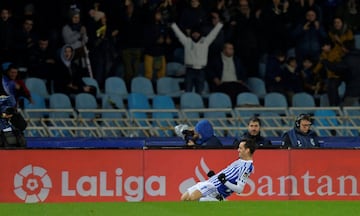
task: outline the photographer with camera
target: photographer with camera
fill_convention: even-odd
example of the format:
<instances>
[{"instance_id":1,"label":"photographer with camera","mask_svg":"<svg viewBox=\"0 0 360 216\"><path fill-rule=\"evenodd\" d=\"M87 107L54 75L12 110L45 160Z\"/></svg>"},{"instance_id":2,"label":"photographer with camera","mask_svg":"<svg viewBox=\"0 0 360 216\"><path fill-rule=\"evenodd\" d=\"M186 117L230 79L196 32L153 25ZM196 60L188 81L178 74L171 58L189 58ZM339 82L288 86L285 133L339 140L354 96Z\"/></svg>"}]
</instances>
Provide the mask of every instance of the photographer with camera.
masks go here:
<instances>
[{"instance_id":1,"label":"photographer with camera","mask_svg":"<svg viewBox=\"0 0 360 216\"><path fill-rule=\"evenodd\" d=\"M11 148L22 147L26 147L26 141L24 137L23 132L26 128L27 124L23 117L18 113L16 109L13 105L10 99L10 96L2 95L0 97L0 109L1 113L0 122L0 147Z\"/></svg>"},{"instance_id":2,"label":"photographer with camera","mask_svg":"<svg viewBox=\"0 0 360 216\"><path fill-rule=\"evenodd\" d=\"M223 146L220 140L214 135L214 131L212 126L210 122L207 120L201 120L196 124L194 129L190 129L188 125L180 124L175 127L175 131L178 136L183 138L186 142L186 146L190 147L211 148L219 148Z\"/></svg>"}]
</instances>

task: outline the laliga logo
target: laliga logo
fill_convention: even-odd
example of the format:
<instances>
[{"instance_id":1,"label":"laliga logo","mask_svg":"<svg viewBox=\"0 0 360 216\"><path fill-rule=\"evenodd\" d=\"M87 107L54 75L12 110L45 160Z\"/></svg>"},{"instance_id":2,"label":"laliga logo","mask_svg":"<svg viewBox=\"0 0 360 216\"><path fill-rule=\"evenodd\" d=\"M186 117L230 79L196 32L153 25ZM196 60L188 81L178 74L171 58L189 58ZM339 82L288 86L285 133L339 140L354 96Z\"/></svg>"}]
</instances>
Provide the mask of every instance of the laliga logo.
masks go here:
<instances>
[{"instance_id":1,"label":"laliga logo","mask_svg":"<svg viewBox=\"0 0 360 216\"><path fill-rule=\"evenodd\" d=\"M50 189L52 186L52 182L45 169L37 166L28 165L20 170L20 172L15 174L14 179L14 192L18 198L25 201L25 203L32 203L43 202L48 197Z\"/></svg>"},{"instance_id":2,"label":"laliga logo","mask_svg":"<svg viewBox=\"0 0 360 216\"><path fill-rule=\"evenodd\" d=\"M210 171L210 170L204 160L204 158L201 158L200 163L201 169L205 174L205 178L204 176L200 171L199 166L196 166L194 172L195 170L195 174L199 181L203 181L206 180L207 176L206 174ZM187 189L188 188L196 184L198 182L193 178L189 178L185 180L179 185L179 191L182 193L184 193Z\"/></svg>"}]
</instances>

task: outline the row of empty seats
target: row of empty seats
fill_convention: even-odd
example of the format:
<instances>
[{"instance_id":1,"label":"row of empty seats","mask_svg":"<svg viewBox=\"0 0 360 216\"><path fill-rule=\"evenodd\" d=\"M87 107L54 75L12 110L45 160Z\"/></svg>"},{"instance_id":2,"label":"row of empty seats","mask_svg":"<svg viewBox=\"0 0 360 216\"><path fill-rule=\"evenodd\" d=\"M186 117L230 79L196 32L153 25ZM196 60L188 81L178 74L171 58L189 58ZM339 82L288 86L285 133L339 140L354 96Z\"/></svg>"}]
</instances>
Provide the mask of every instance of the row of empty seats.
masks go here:
<instances>
[{"instance_id":1,"label":"row of empty seats","mask_svg":"<svg viewBox=\"0 0 360 216\"><path fill-rule=\"evenodd\" d=\"M235 106L253 106L276 107L315 107L316 105L315 97L307 93L303 92L294 94L290 105L285 95L277 92L266 93L266 91L260 92L262 86L251 82L251 80L260 79L256 78L253 79L249 79L249 86L252 87L253 91L240 93L237 97ZM137 77L132 80L131 93L138 93L143 94L150 99L157 95L164 95L176 98L189 98L192 102L194 107L199 108L204 108L204 95L199 95L193 92L185 92L180 89L178 81L176 79L169 77L164 77L157 80L157 93L155 93L151 81L144 77ZM107 95L117 96L127 100L129 93L123 80L118 77L109 77L106 81L104 93L100 92L99 87L95 79L88 77L83 77L84 81L89 85L95 86L97 89L97 98L101 99ZM46 100L50 98L50 95L47 90L43 80L36 78L26 78L26 84L34 98L40 100L42 96ZM208 92L206 97L209 102L209 108L220 106L223 108L229 108L234 107L228 95L217 93L210 93ZM320 106L328 106L328 102L327 95L325 94L320 96ZM41 108L42 102L34 104L39 108ZM186 99L181 99L180 102L185 100Z\"/></svg>"},{"instance_id":2,"label":"row of empty seats","mask_svg":"<svg viewBox=\"0 0 360 216\"><path fill-rule=\"evenodd\" d=\"M88 77L83 77L83 81L88 85L91 85L95 87L97 91L96 94L97 98L101 98L105 94L115 94L126 98L129 92L123 79L119 77L110 77L106 79L105 84L104 92L101 92L98 82L94 78ZM156 90L157 94L165 95L169 95L173 97L179 97L182 92L183 92L180 88L179 79L174 78L170 77L165 77L157 79L157 88ZM132 79L130 92L147 94L146 95L151 98L155 95L155 90L151 81L144 77L136 77ZM51 93L47 90L45 81L39 78L30 77L25 80L26 87L27 86L31 93L35 93L47 99L48 99Z\"/></svg>"}]
</instances>

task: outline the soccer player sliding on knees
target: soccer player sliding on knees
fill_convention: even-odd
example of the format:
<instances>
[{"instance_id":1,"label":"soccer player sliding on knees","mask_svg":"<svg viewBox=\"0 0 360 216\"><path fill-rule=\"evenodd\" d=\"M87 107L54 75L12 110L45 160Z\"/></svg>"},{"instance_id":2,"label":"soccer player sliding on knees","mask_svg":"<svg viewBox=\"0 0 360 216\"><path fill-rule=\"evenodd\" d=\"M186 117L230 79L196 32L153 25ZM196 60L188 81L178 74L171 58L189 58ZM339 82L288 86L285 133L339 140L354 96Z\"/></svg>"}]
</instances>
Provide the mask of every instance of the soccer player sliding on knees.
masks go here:
<instances>
[{"instance_id":1,"label":"soccer player sliding on knees","mask_svg":"<svg viewBox=\"0 0 360 216\"><path fill-rule=\"evenodd\" d=\"M239 154L239 159L230 164L230 165L216 174L211 176L211 173L209 173L211 177L208 180L200 182L189 188L187 190L181 197L181 201L220 201L224 200L234 192L241 194L245 186L249 177L254 170L253 161L253 155L256 149L256 142L252 139L244 139L240 141L240 142L237 150Z\"/></svg>"}]
</instances>

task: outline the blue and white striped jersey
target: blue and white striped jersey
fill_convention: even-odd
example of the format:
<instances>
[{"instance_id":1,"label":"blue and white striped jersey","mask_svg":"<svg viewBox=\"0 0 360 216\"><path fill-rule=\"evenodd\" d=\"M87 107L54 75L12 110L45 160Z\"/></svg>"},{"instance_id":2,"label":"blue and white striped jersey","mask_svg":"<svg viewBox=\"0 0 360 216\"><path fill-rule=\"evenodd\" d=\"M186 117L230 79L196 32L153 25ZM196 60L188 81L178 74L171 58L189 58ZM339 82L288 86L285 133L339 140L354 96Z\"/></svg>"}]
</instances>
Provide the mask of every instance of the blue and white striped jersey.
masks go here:
<instances>
[{"instance_id":1,"label":"blue and white striped jersey","mask_svg":"<svg viewBox=\"0 0 360 216\"><path fill-rule=\"evenodd\" d=\"M225 198L232 194L234 192L228 188L224 185L218 180L218 175L223 172L226 176L227 181L231 182L232 184L239 185L245 185L249 176L250 176L254 169L253 162L252 160L247 160L247 161L240 159L238 159L217 174L211 177L211 178L207 180L212 183L217 189L220 194Z\"/></svg>"}]
</instances>

